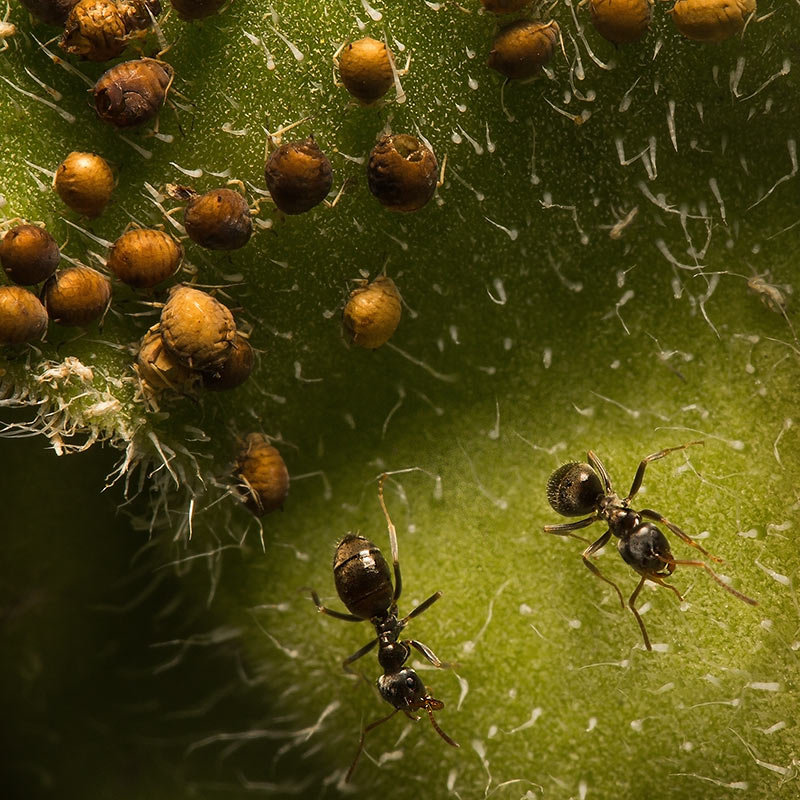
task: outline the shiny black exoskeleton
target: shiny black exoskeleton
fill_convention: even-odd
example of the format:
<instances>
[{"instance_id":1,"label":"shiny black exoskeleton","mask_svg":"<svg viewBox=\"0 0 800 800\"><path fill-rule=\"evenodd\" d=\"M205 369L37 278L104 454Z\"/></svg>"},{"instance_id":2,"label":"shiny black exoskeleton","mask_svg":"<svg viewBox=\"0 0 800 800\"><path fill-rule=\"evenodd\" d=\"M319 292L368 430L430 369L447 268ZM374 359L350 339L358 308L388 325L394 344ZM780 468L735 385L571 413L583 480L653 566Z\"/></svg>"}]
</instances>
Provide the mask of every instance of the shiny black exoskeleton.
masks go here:
<instances>
[{"instance_id":1,"label":"shiny black exoskeleton","mask_svg":"<svg viewBox=\"0 0 800 800\"><path fill-rule=\"evenodd\" d=\"M740 600L753 605L757 602L729 586L702 560L675 560L664 533L650 520L659 522L685 542L698 550L713 561L721 561L662 515L650 509L634 510L629 504L641 487L647 465L675 451L703 443L698 441L663 450L646 457L640 463L628 495L622 498L614 491L607 470L593 451L587 453L588 463L574 462L563 465L552 473L547 485L547 494L551 507L562 516L588 516L576 522L544 526L544 532L587 540L572 532L602 520L608 527L605 533L582 552L582 559L588 569L615 589L623 607L625 603L618 585L603 575L589 559L605 546L613 535L618 538L618 550L623 560L642 576L628 601L628 606L637 620L647 649L652 649L644 623L635 606L636 599L645 581L650 580L671 590L682 600L679 590L664 580L672 574L677 566L692 566L704 568L718 584Z\"/></svg>"},{"instance_id":2,"label":"shiny black exoskeleton","mask_svg":"<svg viewBox=\"0 0 800 800\"><path fill-rule=\"evenodd\" d=\"M443 732L435 720L432 712L444 709L444 703L432 697L414 669L405 666L413 647L437 668L445 666L427 646L416 640L399 638L409 621L423 612L441 597L441 592L435 592L403 618L398 618L398 601L402 588L396 532L385 505L383 493L384 473L379 480L379 501L387 521L392 555L394 587L389 566L380 549L371 541L360 535L348 534L337 545L333 563L334 581L340 598L350 613L346 614L324 607L314 589L310 592L318 611L342 620L356 622L370 620L377 636L342 662L348 672L350 664L378 646L378 662L384 673L376 681L381 697L395 708L390 714L368 725L363 729L357 753L346 776L348 782L363 748L365 736L371 730L401 711L414 720L418 718L412 712L419 710L426 711L435 730L447 743L455 747L460 746Z\"/></svg>"}]
</instances>

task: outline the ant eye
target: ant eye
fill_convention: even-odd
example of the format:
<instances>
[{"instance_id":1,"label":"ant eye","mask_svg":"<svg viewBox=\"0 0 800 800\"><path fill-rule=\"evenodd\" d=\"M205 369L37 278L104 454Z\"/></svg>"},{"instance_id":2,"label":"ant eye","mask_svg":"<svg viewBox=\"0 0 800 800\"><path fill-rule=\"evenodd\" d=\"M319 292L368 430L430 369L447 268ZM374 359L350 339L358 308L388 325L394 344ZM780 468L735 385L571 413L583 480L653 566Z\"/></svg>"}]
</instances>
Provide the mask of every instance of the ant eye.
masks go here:
<instances>
[{"instance_id":1,"label":"ant eye","mask_svg":"<svg viewBox=\"0 0 800 800\"><path fill-rule=\"evenodd\" d=\"M409 676L406 680L406 684L409 689L411 689L415 687L416 683L415 679L413 677Z\"/></svg>"},{"instance_id":2,"label":"ant eye","mask_svg":"<svg viewBox=\"0 0 800 800\"><path fill-rule=\"evenodd\" d=\"M555 511L564 516L578 516L585 515L593 511L599 498L603 495L603 488L600 479L589 464L580 462L572 462L564 465L554 471L548 481L547 488L547 495L549 503Z\"/></svg>"}]
</instances>

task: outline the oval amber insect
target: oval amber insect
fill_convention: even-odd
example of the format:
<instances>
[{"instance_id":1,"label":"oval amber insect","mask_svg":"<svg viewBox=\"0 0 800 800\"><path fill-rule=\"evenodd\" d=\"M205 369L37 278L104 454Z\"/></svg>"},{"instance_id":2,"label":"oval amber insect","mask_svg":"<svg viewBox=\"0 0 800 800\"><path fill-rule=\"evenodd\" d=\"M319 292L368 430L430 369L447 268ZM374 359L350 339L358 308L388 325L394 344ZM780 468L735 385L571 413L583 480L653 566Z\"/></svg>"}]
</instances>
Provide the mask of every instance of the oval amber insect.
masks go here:
<instances>
[{"instance_id":1,"label":"oval amber insect","mask_svg":"<svg viewBox=\"0 0 800 800\"><path fill-rule=\"evenodd\" d=\"M682 35L692 40L705 43L721 42L738 34L743 30L747 20L756 10L756 0L677 0L670 13L677 28Z\"/></svg>"},{"instance_id":2,"label":"oval amber insect","mask_svg":"<svg viewBox=\"0 0 800 800\"><path fill-rule=\"evenodd\" d=\"M122 234L112 246L108 256L108 268L123 282L136 288L150 288L172 276L180 266L183 256L182 246L170 235L160 230L135 228Z\"/></svg>"},{"instance_id":3,"label":"oval amber insect","mask_svg":"<svg viewBox=\"0 0 800 800\"><path fill-rule=\"evenodd\" d=\"M386 343L394 333L400 321L402 310L400 293L392 279L386 276L380 276L372 282L351 292L343 313L343 325L346 333L353 344L368 349L376 349Z\"/></svg>"},{"instance_id":4,"label":"oval amber insect","mask_svg":"<svg viewBox=\"0 0 800 800\"><path fill-rule=\"evenodd\" d=\"M289 475L285 464L278 450L271 445L267 437L259 433L251 433L246 438L237 460L237 475L242 484L240 491L246 506L255 516L262 516L278 509L282 509L289 490Z\"/></svg>"},{"instance_id":5,"label":"oval amber insect","mask_svg":"<svg viewBox=\"0 0 800 800\"><path fill-rule=\"evenodd\" d=\"M635 42L641 39L648 30L652 16L652 0L590 0L590 9L592 22L597 31L609 41L615 44L625 44Z\"/></svg>"}]
</instances>

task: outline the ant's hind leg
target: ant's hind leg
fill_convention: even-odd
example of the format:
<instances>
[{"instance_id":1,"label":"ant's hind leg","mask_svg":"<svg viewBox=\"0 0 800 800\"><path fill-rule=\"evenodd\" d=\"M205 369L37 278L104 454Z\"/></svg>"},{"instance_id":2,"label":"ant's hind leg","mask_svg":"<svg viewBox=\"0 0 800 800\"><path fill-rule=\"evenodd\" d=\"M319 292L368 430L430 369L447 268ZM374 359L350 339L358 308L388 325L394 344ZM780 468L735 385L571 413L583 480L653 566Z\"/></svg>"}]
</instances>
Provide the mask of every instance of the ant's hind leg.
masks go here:
<instances>
[{"instance_id":1,"label":"ant's hind leg","mask_svg":"<svg viewBox=\"0 0 800 800\"><path fill-rule=\"evenodd\" d=\"M643 621L638 611L635 606L635 602L645 581L649 577L643 575L640 580L636 588L629 598L628 605L635 617L640 629L644 642L645 646L648 651L652 651L652 647Z\"/></svg>"},{"instance_id":2,"label":"ant's hind leg","mask_svg":"<svg viewBox=\"0 0 800 800\"><path fill-rule=\"evenodd\" d=\"M319 613L323 613L340 620L352 622L364 622L363 618L330 609L323 605L318 595L315 590L308 587L303 587L310 593L312 600L315 604Z\"/></svg>"},{"instance_id":3,"label":"ant's hind leg","mask_svg":"<svg viewBox=\"0 0 800 800\"><path fill-rule=\"evenodd\" d=\"M612 534L610 528L598 539L583 551L582 558L585 565L589 570L599 578L613 587L619 598L623 610L625 606L623 597L619 588L616 583L605 577L596 566L588 559L595 554L607 544Z\"/></svg>"}]
</instances>

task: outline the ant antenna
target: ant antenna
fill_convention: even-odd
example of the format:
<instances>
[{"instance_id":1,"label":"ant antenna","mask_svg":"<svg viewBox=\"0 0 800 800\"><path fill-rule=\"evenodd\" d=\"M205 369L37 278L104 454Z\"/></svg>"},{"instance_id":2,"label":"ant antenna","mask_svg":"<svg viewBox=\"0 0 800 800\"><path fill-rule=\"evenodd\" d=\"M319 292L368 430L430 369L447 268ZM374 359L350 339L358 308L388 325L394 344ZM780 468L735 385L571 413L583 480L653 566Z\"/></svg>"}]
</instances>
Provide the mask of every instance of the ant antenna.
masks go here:
<instances>
[{"instance_id":1,"label":"ant antenna","mask_svg":"<svg viewBox=\"0 0 800 800\"><path fill-rule=\"evenodd\" d=\"M345 783L349 783L364 747L365 739L367 733L393 717L400 709L396 708L388 715L375 721L364 727L362 731L358 748L355 756L345 778ZM438 726L434 723L434 727L438 730Z\"/></svg>"}]
</instances>

